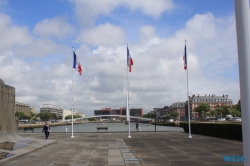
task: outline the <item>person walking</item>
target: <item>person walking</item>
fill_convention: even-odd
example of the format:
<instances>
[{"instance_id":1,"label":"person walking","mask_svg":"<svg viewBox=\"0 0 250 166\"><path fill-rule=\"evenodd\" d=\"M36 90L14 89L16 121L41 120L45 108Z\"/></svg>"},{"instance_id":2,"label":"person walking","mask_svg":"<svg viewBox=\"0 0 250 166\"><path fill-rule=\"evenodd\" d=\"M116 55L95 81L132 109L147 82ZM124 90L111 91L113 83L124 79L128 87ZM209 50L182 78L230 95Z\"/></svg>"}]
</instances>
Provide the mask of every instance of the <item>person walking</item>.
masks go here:
<instances>
[{"instance_id":1,"label":"person walking","mask_svg":"<svg viewBox=\"0 0 250 166\"><path fill-rule=\"evenodd\" d=\"M139 127L138 121L136 121L136 131L138 131L138 127Z\"/></svg>"},{"instance_id":2,"label":"person walking","mask_svg":"<svg viewBox=\"0 0 250 166\"><path fill-rule=\"evenodd\" d=\"M42 132L46 133L45 134L46 140L48 139L50 132L50 127L48 123L49 122L46 122L43 128Z\"/></svg>"}]
</instances>

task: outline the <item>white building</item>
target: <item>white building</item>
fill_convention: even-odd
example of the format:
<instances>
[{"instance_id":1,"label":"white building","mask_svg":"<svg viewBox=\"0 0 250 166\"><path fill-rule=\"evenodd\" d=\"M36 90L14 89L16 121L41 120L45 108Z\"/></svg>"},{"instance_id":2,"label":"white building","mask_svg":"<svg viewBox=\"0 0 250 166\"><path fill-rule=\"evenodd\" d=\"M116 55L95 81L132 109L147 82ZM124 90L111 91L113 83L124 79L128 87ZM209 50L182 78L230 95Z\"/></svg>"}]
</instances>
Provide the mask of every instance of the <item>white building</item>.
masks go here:
<instances>
[{"instance_id":1,"label":"white building","mask_svg":"<svg viewBox=\"0 0 250 166\"><path fill-rule=\"evenodd\" d=\"M51 113L55 113L57 117L62 117L63 115L63 109L61 107L50 104L42 104L44 105L40 106L40 112L43 113L47 112Z\"/></svg>"},{"instance_id":2,"label":"white building","mask_svg":"<svg viewBox=\"0 0 250 166\"><path fill-rule=\"evenodd\" d=\"M65 120L65 117L69 115L73 115L72 114L71 110L63 110L63 120ZM73 113L74 115L74 112Z\"/></svg>"}]
</instances>

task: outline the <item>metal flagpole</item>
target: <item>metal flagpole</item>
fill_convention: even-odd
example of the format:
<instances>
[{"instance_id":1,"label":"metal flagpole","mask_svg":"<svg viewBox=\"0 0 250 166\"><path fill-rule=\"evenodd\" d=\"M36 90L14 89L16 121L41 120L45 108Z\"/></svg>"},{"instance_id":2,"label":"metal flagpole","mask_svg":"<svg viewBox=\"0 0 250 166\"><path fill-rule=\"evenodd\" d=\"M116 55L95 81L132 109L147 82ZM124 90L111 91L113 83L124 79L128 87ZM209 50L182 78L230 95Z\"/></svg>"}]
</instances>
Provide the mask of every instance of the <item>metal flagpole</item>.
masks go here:
<instances>
[{"instance_id":1,"label":"metal flagpole","mask_svg":"<svg viewBox=\"0 0 250 166\"><path fill-rule=\"evenodd\" d=\"M249 130L250 122L250 85L249 87L250 81L250 72L249 74L250 68L249 62L250 60L250 35L249 6L249 0L235 0L235 9L236 29L237 35L238 57L239 68L240 90L241 110L242 116L241 114L242 120L242 125L243 145L244 161L244 165L250 165L250 128Z\"/></svg>"},{"instance_id":2,"label":"metal flagpole","mask_svg":"<svg viewBox=\"0 0 250 166\"><path fill-rule=\"evenodd\" d=\"M72 68L72 106L71 110L72 116L72 134L71 138L74 138L73 131L73 75L74 71L73 73L73 66ZM71 64L74 64L74 47L72 47L73 57L73 63Z\"/></svg>"},{"instance_id":3,"label":"metal flagpole","mask_svg":"<svg viewBox=\"0 0 250 166\"><path fill-rule=\"evenodd\" d=\"M186 70L187 76L187 92L188 106L188 118L189 132L189 136L187 137L192 138L191 134L190 119L190 112L189 99L189 95L188 80L188 66ZM187 54L186 47L186 39L185 42L185 54ZM187 59L187 55L185 55L186 57Z\"/></svg>"},{"instance_id":4,"label":"metal flagpole","mask_svg":"<svg viewBox=\"0 0 250 166\"><path fill-rule=\"evenodd\" d=\"M129 102L129 87L128 72L128 65L127 67L127 85L128 89L127 94L127 112L128 116L127 114L128 118L129 128L129 133L128 138L131 138L130 131L130 117ZM128 55L127 56L127 62L128 60L131 61L128 59ZM127 45L127 50L128 48L128 43ZM128 52L126 53L128 54Z\"/></svg>"}]
</instances>

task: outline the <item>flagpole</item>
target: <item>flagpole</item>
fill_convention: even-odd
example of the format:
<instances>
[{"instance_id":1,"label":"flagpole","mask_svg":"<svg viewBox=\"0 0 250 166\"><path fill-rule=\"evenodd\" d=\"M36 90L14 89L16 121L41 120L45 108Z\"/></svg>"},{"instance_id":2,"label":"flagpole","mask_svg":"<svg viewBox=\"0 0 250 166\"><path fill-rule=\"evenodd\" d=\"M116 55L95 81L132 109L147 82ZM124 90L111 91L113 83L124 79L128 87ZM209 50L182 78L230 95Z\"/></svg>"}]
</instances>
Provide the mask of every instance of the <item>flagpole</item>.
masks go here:
<instances>
[{"instance_id":1,"label":"flagpole","mask_svg":"<svg viewBox=\"0 0 250 166\"><path fill-rule=\"evenodd\" d=\"M250 97L250 85L249 87L250 81L250 71L249 73L250 67L249 63L250 55L250 24L249 17L250 19L249 6L249 1L247 0L236 0L234 1L235 5L235 9L236 31L237 36L238 58L239 75L240 91L241 108L242 126L242 135L243 143L244 165L247 165L246 166L250 165L250 132L249 128L250 124L250 105L249 101Z\"/></svg>"},{"instance_id":2,"label":"flagpole","mask_svg":"<svg viewBox=\"0 0 250 166\"><path fill-rule=\"evenodd\" d=\"M72 120L72 134L71 138L74 138L73 131L73 72L74 74L73 70L73 66L72 68L72 106L71 110ZM73 58L73 63L71 64L74 64L74 47L72 47L73 56L72 60Z\"/></svg>"},{"instance_id":3,"label":"flagpole","mask_svg":"<svg viewBox=\"0 0 250 166\"><path fill-rule=\"evenodd\" d=\"M129 103L129 86L128 73L128 65L127 68L127 85L128 89L127 94L127 101L128 99L127 104L127 112L128 116L127 114L128 118L129 128L129 133L128 138L131 138L130 131L130 116ZM128 48L128 43L127 45L127 50ZM128 59L127 60L128 62Z\"/></svg>"},{"instance_id":4,"label":"flagpole","mask_svg":"<svg viewBox=\"0 0 250 166\"><path fill-rule=\"evenodd\" d=\"M188 66L186 70L187 76L187 92L188 106L188 120L189 130L189 134L188 138L192 138L191 134L190 119L190 112L189 97L189 93L188 78ZM186 39L185 42L185 54L187 54L186 49ZM186 57L187 59L187 56Z\"/></svg>"}]
</instances>

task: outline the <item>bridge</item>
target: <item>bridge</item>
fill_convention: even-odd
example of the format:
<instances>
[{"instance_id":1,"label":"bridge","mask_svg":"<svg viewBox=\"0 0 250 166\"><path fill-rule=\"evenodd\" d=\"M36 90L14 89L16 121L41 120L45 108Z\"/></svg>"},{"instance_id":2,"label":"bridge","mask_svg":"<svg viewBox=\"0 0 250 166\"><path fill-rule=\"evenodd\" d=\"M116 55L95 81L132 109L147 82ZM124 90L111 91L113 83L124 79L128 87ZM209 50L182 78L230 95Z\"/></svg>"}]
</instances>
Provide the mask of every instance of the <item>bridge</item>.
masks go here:
<instances>
[{"instance_id":1,"label":"bridge","mask_svg":"<svg viewBox=\"0 0 250 166\"><path fill-rule=\"evenodd\" d=\"M72 120L74 121L81 120L90 118L94 118L109 117L122 117L126 118L126 115L92 115L94 116L90 116L83 118L76 118ZM135 116L130 116L131 119L137 119L147 121L151 121L152 119L151 118L147 118ZM65 122L69 122L73 119L68 119L66 120L62 120Z\"/></svg>"}]
</instances>

